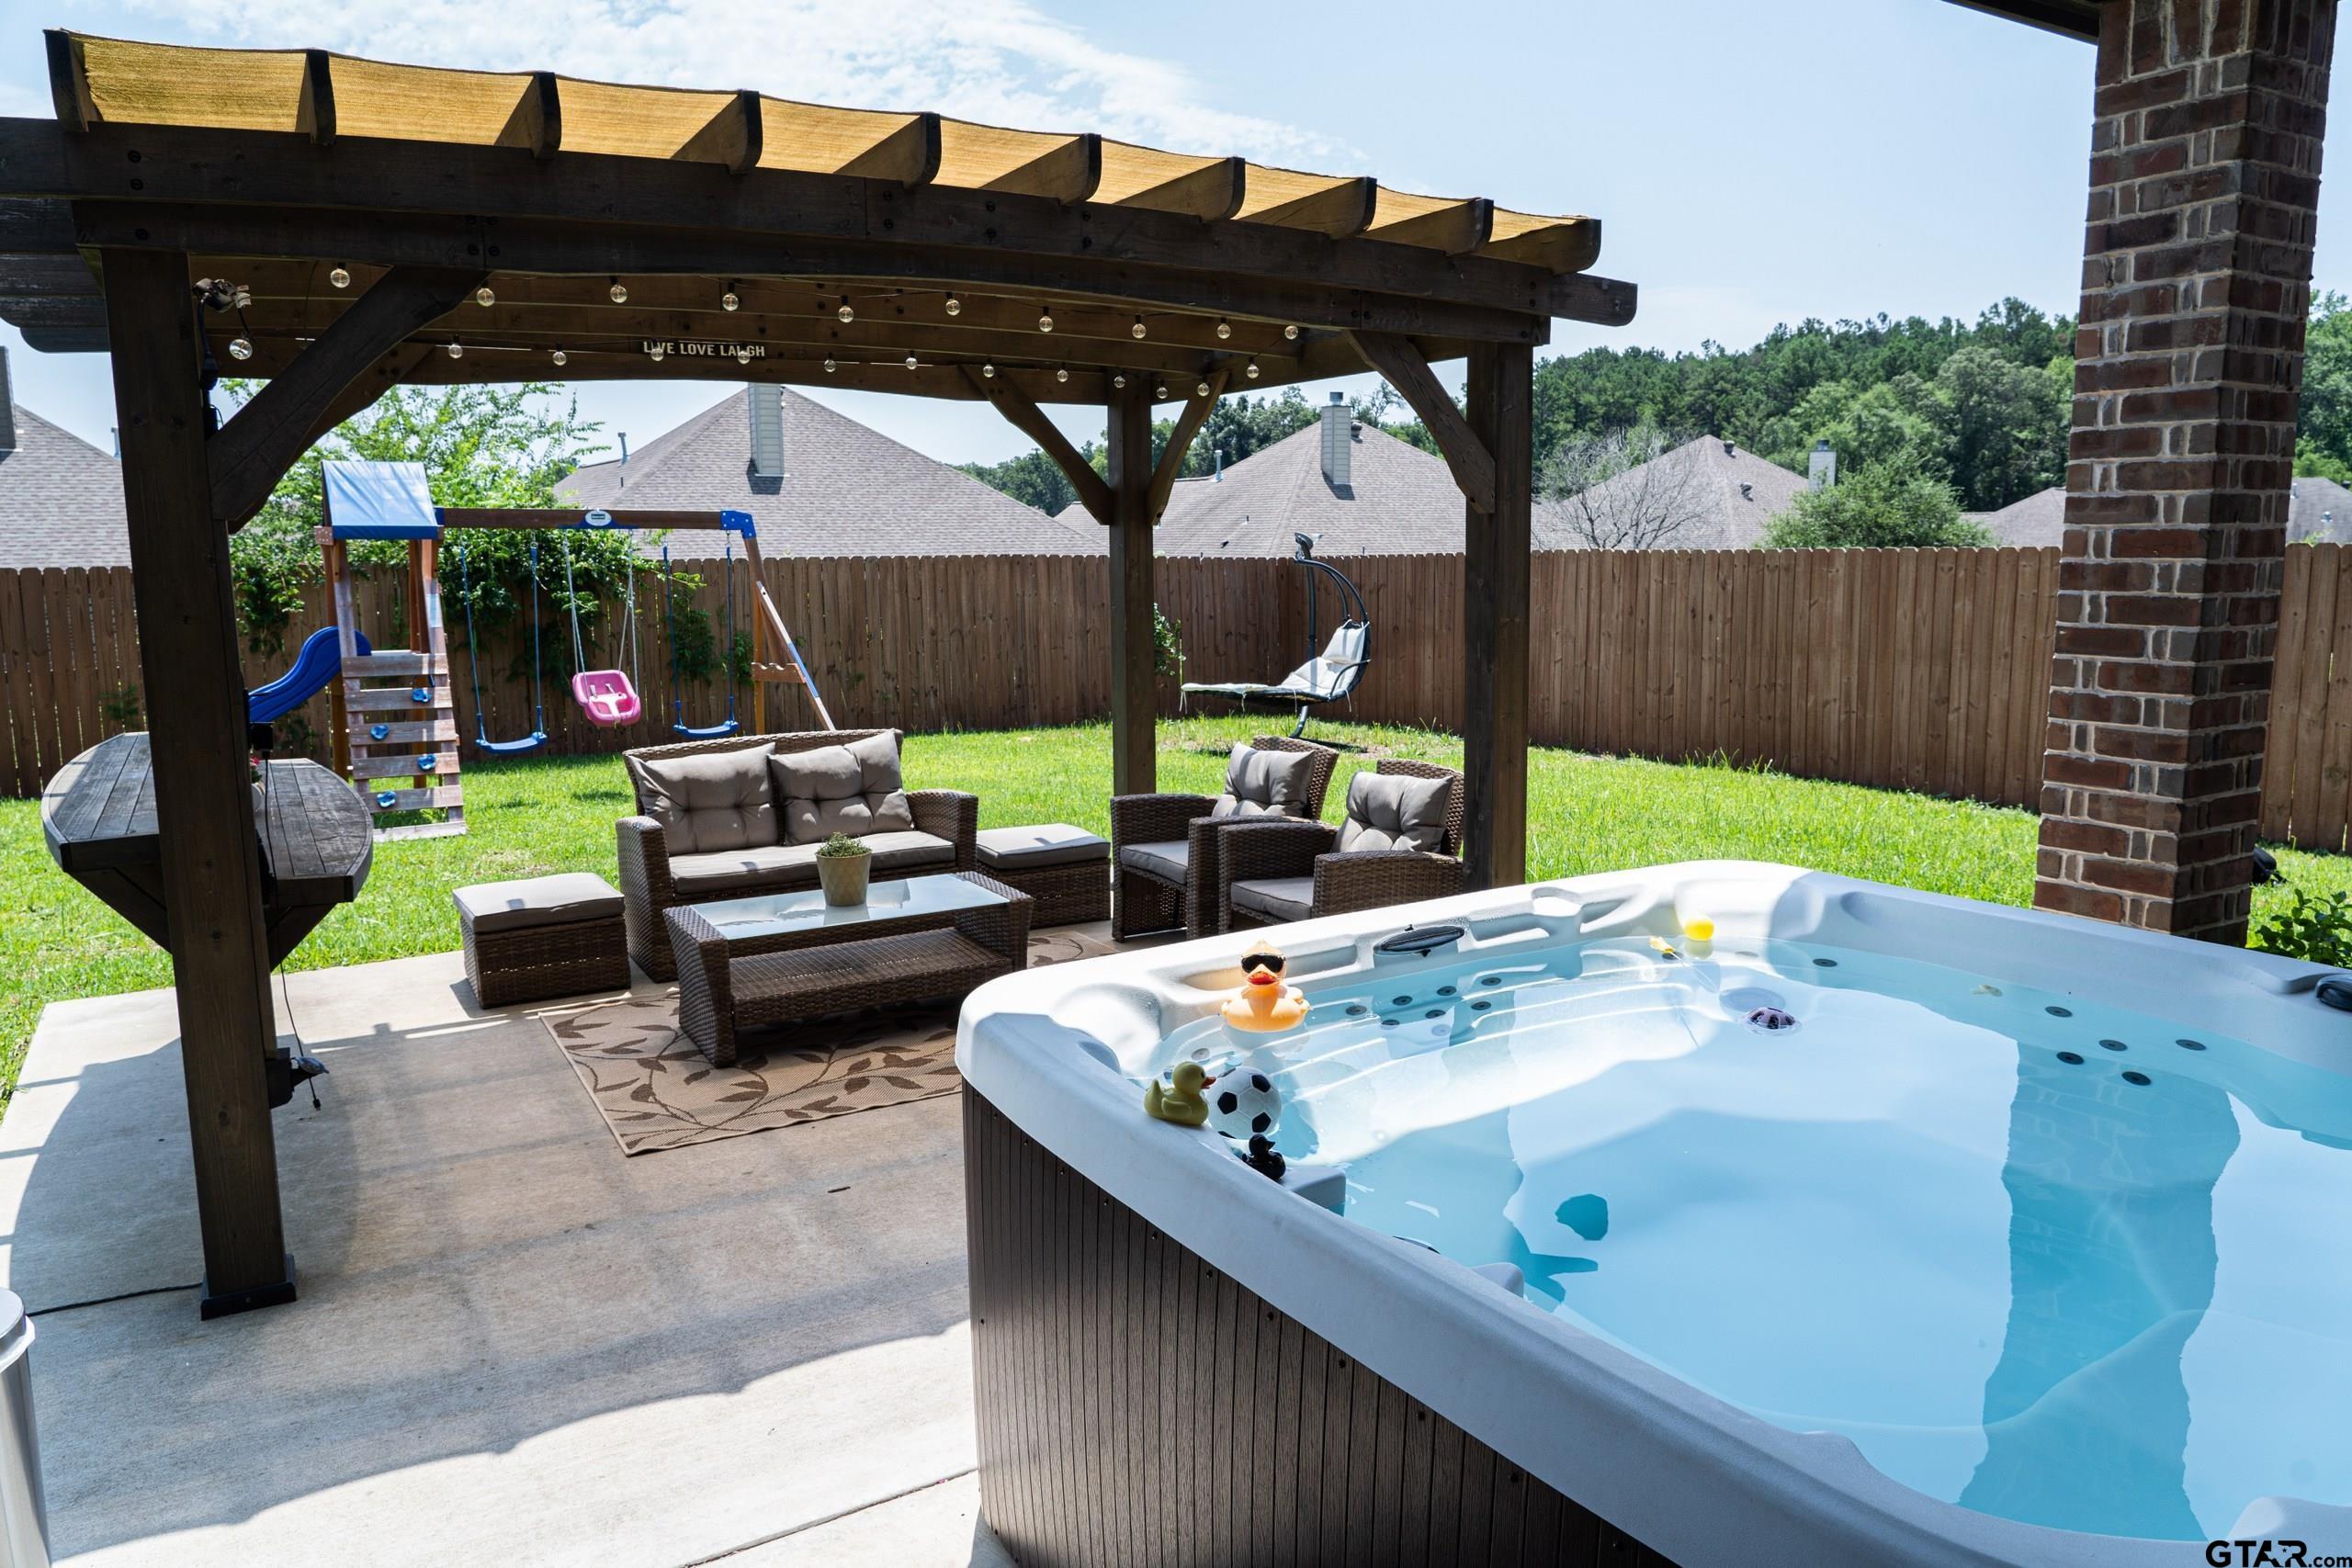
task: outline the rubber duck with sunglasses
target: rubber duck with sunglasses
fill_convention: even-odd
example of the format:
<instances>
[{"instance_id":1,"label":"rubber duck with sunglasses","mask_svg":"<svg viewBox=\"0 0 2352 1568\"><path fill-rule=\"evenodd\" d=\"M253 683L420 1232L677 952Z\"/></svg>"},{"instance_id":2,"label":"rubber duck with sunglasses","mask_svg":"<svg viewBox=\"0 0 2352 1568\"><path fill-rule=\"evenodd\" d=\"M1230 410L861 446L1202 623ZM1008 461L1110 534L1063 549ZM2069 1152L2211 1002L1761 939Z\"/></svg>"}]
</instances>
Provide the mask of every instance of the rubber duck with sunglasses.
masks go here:
<instances>
[{"instance_id":1,"label":"rubber duck with sunglasses","mask_svg":"<svg viewBox=\"0 0 2352 1568\"><path fill-rule=\"evenodd\" d=\"M1245 952L1239 960L1246 980L1239 992L1222 1005L1221 1017L1228 1029L1251 1033L1281 1032L1296 1027L1305 1020L1310 1005L1299 990L1283 983L1284 955L1262 940Z\"/></svg>"}]
</instances>

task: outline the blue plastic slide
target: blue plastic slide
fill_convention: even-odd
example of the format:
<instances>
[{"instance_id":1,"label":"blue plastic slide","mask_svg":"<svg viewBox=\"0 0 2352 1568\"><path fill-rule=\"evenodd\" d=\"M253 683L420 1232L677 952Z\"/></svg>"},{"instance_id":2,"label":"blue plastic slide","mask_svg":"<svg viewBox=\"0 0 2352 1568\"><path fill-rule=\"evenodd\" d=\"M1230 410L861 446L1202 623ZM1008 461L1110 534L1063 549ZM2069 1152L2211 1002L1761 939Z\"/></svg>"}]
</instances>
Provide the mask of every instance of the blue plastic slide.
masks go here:
<instances>
[{"instance_id":1,"label":"blue plastic slide","mask_svg":"<svg viewBox=\"0 0 2352 1568\"><path fill-rule=\"evenodd\" d=\"M340 671L339 629L330 624L307 637L292 667L281 677L248 693L248 723L269 723L299 707L337 677ZM365 635L356 636L357 651L363 655L372 652Z\"/></svg>"}]
</instances>

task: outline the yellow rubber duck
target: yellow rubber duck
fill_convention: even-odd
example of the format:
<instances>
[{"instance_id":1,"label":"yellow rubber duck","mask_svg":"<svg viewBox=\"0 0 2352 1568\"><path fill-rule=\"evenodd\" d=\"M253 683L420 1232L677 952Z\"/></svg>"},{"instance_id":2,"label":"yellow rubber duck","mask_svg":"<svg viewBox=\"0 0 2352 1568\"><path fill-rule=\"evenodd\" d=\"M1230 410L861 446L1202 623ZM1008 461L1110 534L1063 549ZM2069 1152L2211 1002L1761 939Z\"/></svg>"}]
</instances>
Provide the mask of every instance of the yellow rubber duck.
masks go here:
<instances>
[{"instance_id":1,"label":"yellow rubber duck","mask_svg":"<svg viewBox=\"0 0 2352 1568\"><path fill-rule=\"evenodd\" d=\"M1173 1123L1200 1127L1207 1122L1209 1110L1202 1090L1211 1080L1200 1064L1185 1060L1172 1069L1173 1087L1166 1089L1156 1077L1147 1085L1144 1107L1148 1115Z\"/></svg>"},{"instance_id":2,"label":"yellow rubber duck","mask_svg":"<svg viewBox=\"0 0 2352 1568\"><path fill-rule=\"evenodd\" d=\"M1221 1015L1227 1028L1249 1032L1278 1032L1296 1027L1306 1018L1310 1005L1300 991L1283 983L1282 975L1287 960L1269 943L1261 941L1245 952L1240 961L1247 980L1241 991L1222 1005Z\"/></svg>"}]
</instances>

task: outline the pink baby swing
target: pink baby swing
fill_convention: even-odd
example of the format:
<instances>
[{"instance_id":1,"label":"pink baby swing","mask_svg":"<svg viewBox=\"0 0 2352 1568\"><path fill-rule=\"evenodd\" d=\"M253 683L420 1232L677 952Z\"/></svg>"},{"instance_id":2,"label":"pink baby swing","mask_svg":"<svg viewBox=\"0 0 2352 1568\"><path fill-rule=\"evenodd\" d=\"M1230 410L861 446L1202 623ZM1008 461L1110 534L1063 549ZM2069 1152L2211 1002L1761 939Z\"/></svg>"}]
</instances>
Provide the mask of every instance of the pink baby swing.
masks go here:
<instances>
[{"instance_id":1,"label":"pink baby swing","mask_svg":"<svg viewBox=\"0 0 2352 1568\"><path fill-rule=\"evenodd\" d=\"M609 728L633 724L641 717L641 704L632 677L638 666L633 562L626 574L627 615L631 675L616 669L591 670L587 666L567 539L559 535L559 543L562 552L574 653L575 672L570 680L571 694L586 717L594 725Z\"/></svg>"}]
</instances>

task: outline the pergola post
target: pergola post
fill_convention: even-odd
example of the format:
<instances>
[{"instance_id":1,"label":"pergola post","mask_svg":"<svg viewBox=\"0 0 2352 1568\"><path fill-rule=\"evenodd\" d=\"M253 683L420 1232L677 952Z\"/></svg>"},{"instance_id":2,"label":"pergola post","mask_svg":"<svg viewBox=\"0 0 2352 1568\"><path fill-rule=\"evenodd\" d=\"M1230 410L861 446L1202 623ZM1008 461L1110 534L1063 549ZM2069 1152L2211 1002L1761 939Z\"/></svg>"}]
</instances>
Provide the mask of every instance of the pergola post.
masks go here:
<instances>
[{"instance_id":1,"label":"pergola post","mask_svg":"<svg viewBox=\"0 0 2352 1568\"><path fill-rule=\"evenodd\" d=\"M1109 397L1107 435L1111 516L1108 520L1112 647L1113 789L1115 795L1148 794L1156 788L1155 729L1157 697L1155 660L1153 516L1150 493L1154 472L1151 446L1152 404L1139 376Z\"/></svg>"},{"instance_id":2,"label":"pergola post","mask_svg":"<svg viewBox=\"0 0 2352 1568\"><path fill-rule=\"evenodd\" d=\"M169 931L205 1269L204 1316L293 1300L293 1268L285 1249L265 1060L275 1041L259 856L226 527L215 519L209 472L209 411L198 380L201 352L187 255L173 251L108 251L104 254L105 295L119 418L122 470Z\"/></svg>"},{"instance_id":3,"label":"pergola post","mask_svg":"<svg viewBox=\"0 0 2352 1568\"><path fill-rule=\"evenodd\" d=\"M2181 4L2175 0L2119 0L2103 7L2072 443L2036 890L2036 906L2235 944L2245 937L2260 798L2335 16L2335 0Z\"/></svg>"},{"instance_id":4,"label":"pergola post","mask_svg":"<svg viewBox=\"0 0 2352 1568\"><path fill-rule=\"evenodd\" d=\"M1525 344L1479 344L1469 350L1465 411L1468 425L1491 458L1494 494L1491 511L1465 501L1464 626L1464 859L1472 886L1512 886L1526 880L1532 491L1532 350Z\"/></svg>"}]
</instances>

